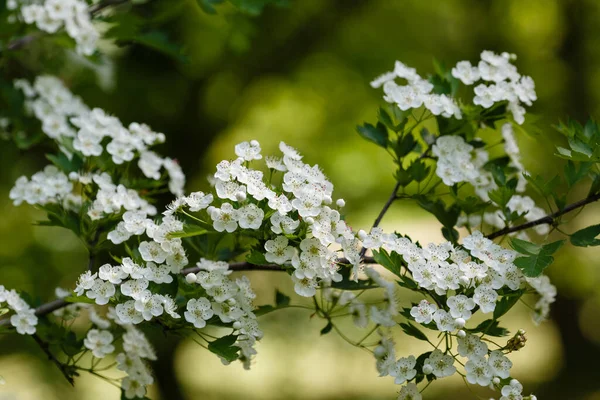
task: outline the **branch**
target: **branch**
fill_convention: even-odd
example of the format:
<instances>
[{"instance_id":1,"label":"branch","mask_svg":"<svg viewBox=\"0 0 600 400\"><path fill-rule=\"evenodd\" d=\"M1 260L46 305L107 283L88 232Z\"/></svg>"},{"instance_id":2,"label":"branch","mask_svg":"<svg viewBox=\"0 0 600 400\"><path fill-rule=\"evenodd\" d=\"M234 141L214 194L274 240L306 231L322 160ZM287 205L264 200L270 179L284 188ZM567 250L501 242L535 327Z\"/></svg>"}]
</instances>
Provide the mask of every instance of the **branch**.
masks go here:
<instances>
[{"instance_id":1,"label":"branch","mask_svg":"<svg viewBox=\"0 0 600 400\"><path fill-rule=\"evenodd\" d=\"M600 193L596 194L571 204L554 213L533 221L511 227L507 227L487 235L487 239L493 239L511 233L516 232L544 224L553 225L558 218L574 210L585 206L586 205L594 202L600 200Z\"/></svg>"},{"instance_id":2,"label":"branch","mask_svg":"<svg viewBox=\"0 0 600 400\"><path fill-rule=\"evenodd\" d=\"M273 264L261 265L254 265L247 262L236 262L229 264L229 268L233 271L284 271L280 265ZM43 316L74 303L67 302L65 299L55 299L36 308L35 313L36 316ZM193 267L184 269L179 273L184 276L190 273L195 273L199 271L200 267ZM366 264L374 264L376 263L373 257L363 257L363 262ZM0 320L0 326L5 326L9 324L9 319L7 318ZM346 258L340 258L337 263L344 264L350 263Z\"/></svg>"},{"instance_id":3,"label":"branch","mask_svg":"<svg viewBox=\"0 0 600 400\"><path fill-rule=\"evenodd\" d=\"M72 386L74 386L74 382L73 378L69 373L65 364L59 361L52 353L49 348L48 343L44 342L37 334L33 334L32 337L40 347L47 355L49 360L53 362L59 369L63 375Z\"/></svg>"}]
</instances>

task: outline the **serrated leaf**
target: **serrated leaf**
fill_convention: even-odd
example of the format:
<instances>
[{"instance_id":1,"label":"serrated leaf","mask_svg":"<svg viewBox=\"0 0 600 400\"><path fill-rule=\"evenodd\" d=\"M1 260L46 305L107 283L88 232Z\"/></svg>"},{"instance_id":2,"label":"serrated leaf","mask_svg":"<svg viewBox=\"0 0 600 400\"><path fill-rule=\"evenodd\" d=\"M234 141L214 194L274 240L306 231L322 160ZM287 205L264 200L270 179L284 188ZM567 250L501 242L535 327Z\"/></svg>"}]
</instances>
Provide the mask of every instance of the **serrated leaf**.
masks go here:
<instances>
[{"instance_id":1,"label":"serrated leaf","mask_svg":"<svg viewBox=\"0 0 600 400\"><path fill-rule=\"evenodd\" d=\"M570 242L575 246L581 247L596 246L600 245L600 239L596 238L600 233L600 224L590 226L582 229L572 234L570 238Z\"/></svg>"},{"instance_id":2,"label":"serrated leaf","mask_svg":"<svg viewBox=\"0 0 600 400\"><path fill-rule=\"evenodd\" d=\"M411 336L423 341L427 341L428 339L426 335L422 332L415 326L409 322L407 323L401 323L399 324L400 326L407 335Z\"/></svg>"},{"instance_id":3,"label":"serrated leaf","mask_svg":"<svg viewBox=\"0 0 600 400\"><path fill-rule=\"evenodd\" d=\"M233 345L237 339L237 335L227 335L229 336L224 336L209 343L208 348L211 352L221 357L230 362L235 361L238 357L239 347Z\"/></svg>"},{"instance_id":4,"label":"serrated leaf","mask_svg":"<svg viewBox=\"0 0 600 400\"><path fill-rule=\"evenodd\" d=\"M381 147L386 148L388 143L388 133L387 129L383 124L379 123L375 126L366 122L363 126L358 126L357 131L361 136L367 140L372 142Z\"/></svg>"},{"instance_id":5,"label":"serrated leaf","mask_svg":"<svg viewBox=\"0 0 600 400\"><path fill-rule=\"evenodd\" d=\"M259 251L255 250L254 250L246 256L246 261L254 265L265 265L269 264L266 259L264 255L264 254Z\"/></svg>"},{"instance_id":6,"label":"serrated leaf","mask_svg":"<svg viewBox=\"0 0 600 400\"><path fill-rule=\"evenodd\" d=\"M390 253L383 249L382 248L379 252L374 250L373 252L373 256L376 262L384 267L395 275L400 277L401 267L403 264L403 260L400 255L394 252Z\"/></svg>"},{"instance_id":7,"label":"serrated leaf","mask_svg":"<svg viewBox=\"0 0 600 400\"><path fill-rule=\"evenodd\" d=\"M488 319L479 324L476 328L468 329L464 330L471 333L483 333L487 335L499 337L508 335L509 331L506 329L498 326L500 321L493 319Z\"/></svg>"},{"instance_id":8,"label":"serrated leaf","mask_svg":"<svg viewBox=\"0 0 600 400\"><path fill-rule=\"evenodd\" d=\"M407 133L407 134L400 138L398 140L394 149L396 156L400 159L404 157L412 151L417 143L414 139L413 135L411 133Z\"/></svg>"},{"instance_id":9,"label":"serrated leaf","mask_svg":"<svg viewBox=\"0 0 600 400\"><path fill-rule=\"evenodd\" d=\"M524 293L521 289L517 293L512 293L509 295L503 296L496 304L493 314L493 319L498 319L511 309L518 301Z\"/></svg>"},{"instance_id":10,"label":"serrated leaf","mask_svg":"<svg viewBox=\"0 0 600 400\"><path fill-rule=\"evenodd\" d=\"M183 230L174 232L167 233L167 237L170 239L175 238L181 238L198 236L203 235L209 233L209 231L201 226L189 224L184 224Z\"/></svg>"},{"instance_id":11,"label":"serrated leaf","mask_svg":"<svg viewBox=\"0 0 600 400\"><path fill-rule=\"evenodd\" d=\"M281 307L288 306L290 303L290 297L284 294L278 290L276 290L275 299L276 305L277 307Z\"/></svg>"},{"instance_id":12,"label":"serrated leaf","mask_svg":"<svg viewBox=\"0 0 600 400\"><path fill-rule=\"evenodd\" d=\"M510 243L514 250L522 254L530 255L534 255L539 254L542 248L542 245L535 244L521 239L515 238L511 238Z\"/></svg>"},{"instance_id":13,"label":"serrated leaf","mask_svg":"<svg viewBox=\"0 0 600 400\"><path fill-rule=\"evenodd\" d=\"M551 255L559 249L565 241L561 240L542 246L538 253L525 257L519 257L515 259L514 264L522 271L525 276L532 277L537 277L555 260Z\"/></svg>"}]
</instances>

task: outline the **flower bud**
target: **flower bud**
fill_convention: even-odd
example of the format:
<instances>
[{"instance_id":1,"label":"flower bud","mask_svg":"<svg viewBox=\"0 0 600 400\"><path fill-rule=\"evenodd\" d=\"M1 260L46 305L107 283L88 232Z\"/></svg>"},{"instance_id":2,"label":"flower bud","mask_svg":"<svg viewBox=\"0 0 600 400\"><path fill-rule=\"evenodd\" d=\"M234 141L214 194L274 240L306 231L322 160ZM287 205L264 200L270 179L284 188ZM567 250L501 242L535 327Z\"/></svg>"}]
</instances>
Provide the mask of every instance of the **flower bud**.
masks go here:
<instances>
[{"instance_id":1,"label":"flower bud","mask_svg":"<svg viewBox=\"0 0 600 400\"><path fill-rule=\"evenodd\" d=\"M364 230L360 229L362 230L359 230L357 235L360 240L364 241L367 236L367 234Z\"/></svg>"},{"instance_id":2,"label":"flower bud","mask_svg":"<svg viewBox=\"0 0 600 400\"><path fill-rule=\"evenodd\" d=\"M423 370L423 374L428 375L432 373L433 371L433 367L429 364L425 364L423 367L422 372Z\"/></svg>"},{"instance_id":3,"label":"flower bud","mask_svg":"<svg viewBox=\"0 0 600 400\"><path fill-rule=\"evenodd\" d=\"M339 199L336 201L336 205L341 208L343 208L345 205L345 201L343 199Z\"/></svg>"},{"instance_id":4,"label":"flower bud","mask_svg":"<svg viewBox=\"0 0 600 400\"><path fill-rule=\"evenodd\" d=\"M247 196L245 192L241 191L240 191L236 193L235 196L238 202L242 202L246 200Z\"/></svg>"},{"instance_id":5,"label":"flower bud","mask_svg":"<svg viewBox=\"0 0 600 400\"><path fill-rule=\"evenodd\" d=\"M454 322L455 323L455 327L459 329L464 327L466 323L465 319L461 318L456 318Z\"/></svg>"},{"instance_id":6,"label":"flower bud","mask_svg":"<svg viewBox=\"0 0 600 400\"><path fill-rule=\"evenodd\" d=\"M259 142L256 140L251 140L250 143L253 146L259 146Z\"/></svg>"},{"instance_id":7,"label":"flower bud","mask_svg":"<svg viewBox=\"0 0 600 400\"><path fill-rule=\"evenodd\" d=\"M387 353L386 349L382 346L377 346L374 351L374 356L378 359L380 359L384 357Z\"/></svg>"},{"instance_id":8,"label":"flower bud","mask_svg":"<svg viewBox=\"0 0 600 400\"><path fill-rule=\"evenodd\" d=\"M239 330L242 326L242 325L239 321L235 321L232 326L234 329Z\"/></svg>"},{"instance_id":9,"label":"flower bud","mask_svg":"<svg viewBox=\"0 0 600 400\"><path fill-rule=\"evenodd\" d=\"M498 385L500 383L500 379L498 377L494 377L492 381L495 385Z\"/></svg>"},{"instance_id":10,"label":"flower bud","mask_svg":"<svg viewBox=\"0 0 600 400\"><path fill-rule=\"evenodd\" d=\"M197 282L197 276L193 273L188 273L185 278L185 279L188 284L192 284Z\"/></svg>"},{"instance_id":11,"label":"flower bud","mask_svg":"<svg viewBox=\"0 0 600 400\"><path fill-rule=\"evenodd\" d=\"M332 203L333 201L331 197L329 196L325 196L323 199L323 203L328 205Z\"/></svg>"},{"instance_id":12,"label":"flower bud","mask_svg":"<svg viewBox=\"0 0 600 400\"><path fill-rule=\"evenodd\" d=\"M462 329L458 331L457 334L458 337L462 338L466 337L466 332Z\"/></svg>"},{"instance_id":13,"label":"flower bud","mask_svg":"<svg viewBox=\"0 0 600 400\"><path fill-rule=\"evenodd\" d=\"M306 223L310 224L310 225L314 224L314 219L312 217L309 217L305 218Z\"/></svg>"}]
</instances>

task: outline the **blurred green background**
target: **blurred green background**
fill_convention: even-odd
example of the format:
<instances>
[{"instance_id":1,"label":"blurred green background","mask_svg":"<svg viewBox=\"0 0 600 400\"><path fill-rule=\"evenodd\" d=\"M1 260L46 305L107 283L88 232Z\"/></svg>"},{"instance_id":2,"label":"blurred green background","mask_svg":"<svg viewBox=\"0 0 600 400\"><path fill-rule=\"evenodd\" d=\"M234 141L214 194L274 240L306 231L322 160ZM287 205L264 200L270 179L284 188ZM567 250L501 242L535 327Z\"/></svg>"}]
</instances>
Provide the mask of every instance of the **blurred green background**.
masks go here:
<instances>
[{"instance_id":1,"label":"blurred green background","mask_svg":"<svg viewBox=\"0 0 600 400\"><path fill-rule=\"evenodd\" d=\"M517 53L519 70L535 79L539 100L530 111L540 117L538 137L519 136L527 169L551 177L561 166L551 157L554 141L560 139L551 126L568 115L582 120L600 111L600 2L596 0L290 0L287 7L267 7L260 16L249 16L230 6L218 6L216 16L201 11L195 0L157 0L139 8L177 42L183 43L189 58L185 64L136 45L118 49L107 42L102 49L110 57L99 67L75 58L52 72L60 76L91 106L103 107L123 120L145 122L168 136L160 152L178 159L188 177L187 190L207 188L205 177L219 160L233 157L233 145L242 140L259 139L266 154L274 152L280 139L301 150L309 163L319 163L335 185L337 195L347 200L347 220L356 228L368 228L393 186L393 164L383 151L361 140L355 132L355 124L375 120L377 107L382 103L380 91L371 89L367 83L376 75L392 69L396 58L416 68L423 76L432 71L433 57L450 65L461 59L476 61L482 49ZM155 365L157 383L148 396L153 399L392 399L397 391L392 378L378 378L371 355L348 345L332 333L321 338L318 331L326 324L305 312L284 310L261 318L265 335L251 371L244 371L240 365L223 366L217 358L190 341L158 336L153 339L161 361ZM549 272L560 293L551 320L535 328L524 306L515 308L505 323L510 330L527 329L529 341L525 349L514 355L514 375L541 399L600 399L600 264L598 251L565 249ZM7 193L18 175L30 175L45 166L44 145L23 153L7 142L0 143L0 282L8 287L26 290L50 300L56 285L71 288L87 261L86 251L69 232L31 225L40 216L30 206L13 207ZM118 390L93 377L82 377L72 389L30 338L16 335L0 335L0 373L8 382L0 388L0 399L118 399ZM441 240L437 221L409 203L396 203L383 225L386 230L397 230L423 241ZM251 273L250 277L259 295L258 304L272 301L274 285L290 295L293 291L287 277L276 274ZM443 379L425 391L427 399L474 399L460 379ZM599 206L590 206L565 229L575 231L579 222L600 223ZM420 354L425 350L417 340L399 337L398 354ZM487 399L493 394L483 389L476 392Z\"/></svg>"}]
</instances>

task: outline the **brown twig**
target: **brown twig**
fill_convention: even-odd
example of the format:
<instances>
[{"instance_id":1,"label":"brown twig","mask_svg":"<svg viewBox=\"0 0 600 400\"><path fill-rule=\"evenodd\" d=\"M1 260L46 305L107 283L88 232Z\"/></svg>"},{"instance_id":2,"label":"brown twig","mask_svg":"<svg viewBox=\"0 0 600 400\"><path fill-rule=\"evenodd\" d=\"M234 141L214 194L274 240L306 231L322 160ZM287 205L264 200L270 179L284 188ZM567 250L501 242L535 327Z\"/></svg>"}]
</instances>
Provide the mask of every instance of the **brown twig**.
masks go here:
<instances>
[{"instance_id":1,"label":"brown twig","mask_svg":"<svg viewBox=\"0 0 600 400\"><path fill-rule=\"evenodd\" d=\"M35 341L48 357L48 359L54 363L59 369L67 381L74 387L74 381L73 377L69 373L66 365L58 360L52 353L49 348L48 343L44 342L37 334L33 334L32 337Z\"/></svg>"},{"instance_id":2,"label":"brown twig","mask_svg":"<svg viewBox=\"0 0 600 400\"><path fill-rule=\"evenodd\" d=\"M558 218L574 210L585 206L586 205L594 202L600 200L600 192L569 205L554 213L541 218L511 227L507 227L487 235L487 239L493 239L511 233L520 231L544 224L553 225Z\"/></svg>"}]
</instances>

